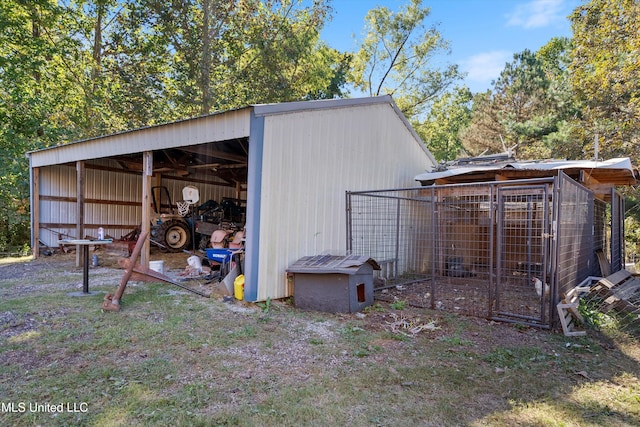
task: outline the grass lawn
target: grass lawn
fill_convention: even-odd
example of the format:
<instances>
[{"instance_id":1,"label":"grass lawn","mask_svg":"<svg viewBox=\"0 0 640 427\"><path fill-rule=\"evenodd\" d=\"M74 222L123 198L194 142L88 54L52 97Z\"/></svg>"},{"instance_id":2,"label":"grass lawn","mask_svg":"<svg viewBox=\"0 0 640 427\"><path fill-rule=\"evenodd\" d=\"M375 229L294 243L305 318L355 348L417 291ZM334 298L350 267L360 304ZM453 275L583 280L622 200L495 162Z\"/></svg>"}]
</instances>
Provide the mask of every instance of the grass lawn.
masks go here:
<instances>
[{"instance_id":1,"label":"grass lawn","mask_svg":"<svg viewBox=\"0 0 640 427\"><path fill-rule=\"evenodd\" d=\"M640 426L640 342L611 328L582 337L566 337L559 333L381 302L358 314L332 314L298 310L288 301L275 301L268 304L224 303L221 298L204 298L168 284L130 283L117 313L101 311L103 294L115 291L123 271L109 266L91 269L91 290L97 294L75 298L66 294L77 289L82 274L69 257L0 261L0 425L15 426L227 425L261 426Z\"/></svg>"}]
</instances>

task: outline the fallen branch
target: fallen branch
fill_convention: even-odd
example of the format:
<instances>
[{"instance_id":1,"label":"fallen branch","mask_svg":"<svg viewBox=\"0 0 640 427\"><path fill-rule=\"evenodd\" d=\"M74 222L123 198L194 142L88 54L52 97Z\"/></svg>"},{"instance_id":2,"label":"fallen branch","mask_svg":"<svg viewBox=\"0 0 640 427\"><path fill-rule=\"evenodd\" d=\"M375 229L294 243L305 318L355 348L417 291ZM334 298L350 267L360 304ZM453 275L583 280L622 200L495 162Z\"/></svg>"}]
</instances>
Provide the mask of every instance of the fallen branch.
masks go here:
<instances>
[{"instance_id":1,"label":"fallen branch","mask_svg":"<svg viewBox=\"0 0 640 427\"><path fill-rule=\"evenodd\" d=\"M436 322L432 320L426 323L421 323L421 318L410 319L402 315L398 315L392 312L389 316L393 318L393 322L386 321L386 326L391 333L397 333L409 336L413 336L423 331L433 331L441 328L434 323Z\"/></svg>"}]
</instances>

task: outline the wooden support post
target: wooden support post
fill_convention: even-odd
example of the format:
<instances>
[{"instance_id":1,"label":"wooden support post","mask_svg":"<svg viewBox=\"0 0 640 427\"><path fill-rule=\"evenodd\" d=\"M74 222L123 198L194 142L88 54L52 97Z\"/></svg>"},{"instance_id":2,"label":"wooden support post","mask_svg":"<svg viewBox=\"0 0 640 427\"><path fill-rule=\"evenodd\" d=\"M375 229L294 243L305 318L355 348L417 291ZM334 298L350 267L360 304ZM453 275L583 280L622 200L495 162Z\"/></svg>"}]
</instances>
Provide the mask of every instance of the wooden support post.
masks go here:
<instances>
[{"instance_id":1,"label":"wooden support post","mask_svg":"<svg viewBox=\"0 0 640 427\"><path fill-rule=\"evenodd\" d=\"M31 183L31 211L32 233L32 250L34 258L38 258L40 254L39 251L40 229L40 217L39 172L39 168L32 168Z\"/></svg>"},{"instance_id":2,"label":"wooden support post","mask_svg":"<svg viewBox=\"0 0 640 427\"><path fill-rule=\"evenodd\" d=\"M84 225L85 217L84 219L85 196L85 178L86 170L84 161L76 161L77 194L76 203L76 239L84 239ZM76 245L76 265L77 267L81 265L82 259L81 255L82 249L80 245Z\"/></svg>"},{"instance_id":3,"label":"wooden support post","mask_svg":"<svg viewBox=\"0 0 640 427\"><path fill-rule=\"evenodd\" d=\"M142 210L141 214L142 218L141 223L141 233L149 236L151 223L151 186L153 174L153 151L145 151L143 154L142 189ZM141 265L144 267L148 267L150 258L150 244L148 239L147 239L142 250L141 257Z\"/></svg>"}]
</instances>

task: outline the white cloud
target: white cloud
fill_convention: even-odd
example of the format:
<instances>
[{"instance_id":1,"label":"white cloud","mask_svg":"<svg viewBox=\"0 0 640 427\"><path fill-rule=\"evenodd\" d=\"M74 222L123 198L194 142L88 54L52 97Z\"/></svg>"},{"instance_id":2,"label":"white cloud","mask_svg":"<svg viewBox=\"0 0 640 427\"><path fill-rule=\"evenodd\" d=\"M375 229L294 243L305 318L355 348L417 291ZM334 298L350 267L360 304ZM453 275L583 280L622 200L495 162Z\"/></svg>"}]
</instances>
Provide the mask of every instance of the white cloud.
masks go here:
<instances>
[{"instance_id":1,"label":"white cloud","mask_svg":"<svg viewBox=\"0 0 640 427\"><path fill-rule=\"evenodd\" d=\"M497 79L504 68L506 63L511 61L513 56L513 52L503 51L492 51L478 54L471 56L469 59L462 61L461 66L462 70L467 72L467 80L470 81L480 83L488 83L492 80Z\"/></svg>"},{"instance_id":2,"label":"white cloud","mask_svg":"<svg viewBox=\"0 0 640 427\"><path fill-rule=\"evenodd\" d=\"M539 28L549 26L566 19L563 4L565 0L532 0L530 2L518 5L511 13L507 14L507 26L515 26L527 29Z\"/></svg>"}]
</instances>

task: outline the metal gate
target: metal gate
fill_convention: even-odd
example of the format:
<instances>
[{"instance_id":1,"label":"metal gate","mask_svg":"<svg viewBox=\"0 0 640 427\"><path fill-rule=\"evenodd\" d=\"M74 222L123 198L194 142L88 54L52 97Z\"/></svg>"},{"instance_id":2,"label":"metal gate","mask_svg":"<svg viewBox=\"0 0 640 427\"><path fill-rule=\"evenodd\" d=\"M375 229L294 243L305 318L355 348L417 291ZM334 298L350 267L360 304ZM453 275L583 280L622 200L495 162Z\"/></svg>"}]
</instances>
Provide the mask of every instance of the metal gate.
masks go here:
<instances>
[{"instance_id":1,"label":"metal gate","mask_svg":"<svg viewBox=\"0 0 640 427\"><path fill-rule=\"evenodd\" d=\"M493 290L493 309L490 318L509 320L510 319L542 324L548 323L551 292L550 288L552 275L549 267L550 253L551 196L548 185L532 185L534 186L502 187L497 188L496 219L496 259L494 275L495 279Z\"/></svg>"}]
</instances>

